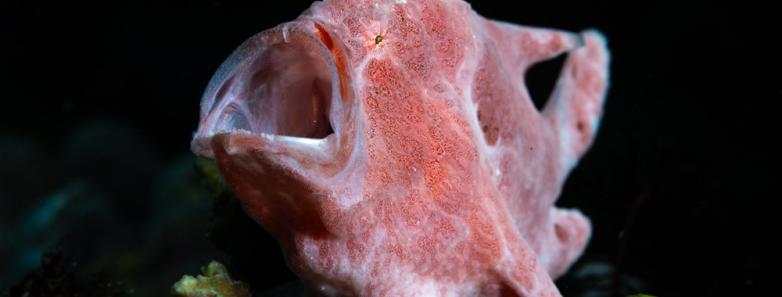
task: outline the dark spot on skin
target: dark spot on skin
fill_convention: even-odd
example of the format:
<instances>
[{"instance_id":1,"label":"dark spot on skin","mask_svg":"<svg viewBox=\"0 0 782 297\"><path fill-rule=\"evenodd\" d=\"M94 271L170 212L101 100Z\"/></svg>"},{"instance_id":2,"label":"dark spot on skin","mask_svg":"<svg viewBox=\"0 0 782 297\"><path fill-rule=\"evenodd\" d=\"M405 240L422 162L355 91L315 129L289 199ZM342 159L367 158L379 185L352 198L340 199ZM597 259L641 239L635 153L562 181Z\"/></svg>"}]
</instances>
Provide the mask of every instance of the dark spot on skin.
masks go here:
<instances>
[{"instance_id":1,"label":"dark spot on skin","mask_svg":"<svg viewBox=\"0 0 782 297\"><path fill-rule=\"evenodd\" d=\"M567 232L564 227L559 224L555 224L554 226L555 228L555 232L556 236L560 241L561 242L567 242L569 236Z\"/></svg>"},{"instance_id":2,"label":"dark spot on skin","mask_svg":"<svg viewBox=\"0 0 782 297\"><path fill-rule=\"evenodd\" d=\"M514 289L508 284L504 282L503 282L501 284L500 282L499 292L501 297L517 297L519 296L515 293L515 289Z\"/></svg>"},{"instance_id":3,"label":"dark spot on skin","mask_svg":"<svg viewBox=\"0 0 782 297\"><path fill-rule=\"evenodd\" d=\"M578 131L583 133L584 131L585 133L585 125L582 121L578 121L577 126Z\"/></svg>"},{"instance_id":4,"label":"dark spot on skin","mask_svg":"<svg viewBox=\"0 0 782 297\"><path fill-rule=\"evenodd\" d=\"M477 113L477 117L487 142L489 145L493 145L497 142L499 135L499 128L490 121L485 117L483 110L479 106Z\"/></svg>"}]
</instances>

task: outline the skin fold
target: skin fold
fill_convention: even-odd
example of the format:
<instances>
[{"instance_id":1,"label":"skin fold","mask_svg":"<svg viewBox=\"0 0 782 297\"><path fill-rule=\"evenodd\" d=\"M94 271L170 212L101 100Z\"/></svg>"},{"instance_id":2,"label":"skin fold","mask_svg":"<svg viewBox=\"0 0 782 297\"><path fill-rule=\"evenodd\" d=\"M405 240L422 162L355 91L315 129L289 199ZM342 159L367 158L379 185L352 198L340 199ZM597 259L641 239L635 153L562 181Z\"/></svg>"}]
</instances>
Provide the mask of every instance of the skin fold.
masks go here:
<instances>
[{"instance_id":1,"label":"skin fold","mask_svg":"<svg viewBox=\"0 0 782 297\"><path fill-rule=\"evenodd\" d=\"M291 269L320 296L560 296L552 280L563 273L581 255L590 236L590 221L578 211L553 207L565 178L591 144L597 128L608 83L608 54L603 37L595 31L576 33L514 25L485 19L460 0L400 0L392 1L328 0L315 3L295 20L255 35L238 48L216 73L202 98L200 123L191 145L195 154L214 159L232 189L239 195L247 212L279 241ZM542 110L535 109L524 82L525 71L534 64L567 53L568 57L550 99Z\"/></svg>"}]
</instances>

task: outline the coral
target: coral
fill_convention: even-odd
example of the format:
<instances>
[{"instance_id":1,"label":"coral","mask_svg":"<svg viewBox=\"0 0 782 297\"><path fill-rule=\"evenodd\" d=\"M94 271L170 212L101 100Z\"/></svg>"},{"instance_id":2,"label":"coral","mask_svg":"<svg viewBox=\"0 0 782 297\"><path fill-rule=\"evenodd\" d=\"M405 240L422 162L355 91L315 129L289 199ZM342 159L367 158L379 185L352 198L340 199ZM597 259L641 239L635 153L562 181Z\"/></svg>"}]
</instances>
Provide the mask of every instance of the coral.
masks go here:
<instances>
[{"instance_id":1,"label":"coral","mask_svg":"<svg viewBox=\"0 0 782 297\"><path fill-rule=\"evenodd\" d=\"M247 287L240 282L233 281L227 271L225 266L215 261L211 261L206 267L202 268L202 274L195 277L187 275L183 276L173 287L173 291L177 296L188 297L250 297L251 295Z\"/></svg>"}]
</instances>

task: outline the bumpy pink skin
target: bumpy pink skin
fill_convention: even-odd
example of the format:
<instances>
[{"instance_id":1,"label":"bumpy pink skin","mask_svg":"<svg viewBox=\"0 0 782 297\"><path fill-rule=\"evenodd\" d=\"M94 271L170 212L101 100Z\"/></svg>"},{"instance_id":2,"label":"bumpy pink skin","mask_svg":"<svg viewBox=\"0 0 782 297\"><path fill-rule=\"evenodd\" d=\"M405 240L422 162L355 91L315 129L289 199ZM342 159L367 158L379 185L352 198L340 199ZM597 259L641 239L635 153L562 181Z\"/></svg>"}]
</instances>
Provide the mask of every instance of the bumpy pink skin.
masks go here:
<instances>
[{"instance_id":1,"label":"bumpy pink skin","mask_svg":"<svg viewBox=\"0 0 782 297\"><path fill-rule=\"evenodd\" d=\"M590 235L590 223L580 212L553 207L567 174L591 143L597 128L608 77L608 55L603 38L596 32L573 33L513 25L484 19L459 0L400 0L394 1L328 0L314 4L296 20L258 34L241 46L216 73L202 100L201 121L191 147L197 154L215 159L223 175L242 200L247 212L279 240L291 268L321 296L559 296L552 279L564 273L582 252ZM529 66L565 52L569 54L553 95L541 113L532 105L523 77Z\"/></svg>"}]
</instances>

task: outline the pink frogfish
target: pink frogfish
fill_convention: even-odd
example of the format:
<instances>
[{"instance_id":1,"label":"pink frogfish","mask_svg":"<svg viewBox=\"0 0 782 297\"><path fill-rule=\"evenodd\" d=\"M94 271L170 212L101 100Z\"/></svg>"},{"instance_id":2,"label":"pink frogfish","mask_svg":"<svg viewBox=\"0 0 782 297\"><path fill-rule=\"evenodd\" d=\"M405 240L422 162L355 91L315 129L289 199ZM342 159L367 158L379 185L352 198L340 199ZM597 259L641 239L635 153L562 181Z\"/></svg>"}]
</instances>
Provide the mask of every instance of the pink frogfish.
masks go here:
<instances>
[{"instance_id":1,"label":"pink frogfish","mask_svg":"<svg viewBox=\"0 0 782 297\"><path fill-rule=\"evenodd\" d=\"M210 82L201 101L200 123L191 145L197 155L214 159L222 175L241 200L246 212L279 241L289 266L317 296L560 296L553 279L563 274L582 253L591 234L590 221L578 211L555 208L565 178L594 140L607 87L609 57L604 38L593 29L580 33L522 26L484 19L462 0L328 0L317 2L296 19L260 33L247 40L224 62ZM537 110L524 83L525 72L533 65L562 54L568 54L553 92L544 107Z\"/></svg>"}]
</instances>

